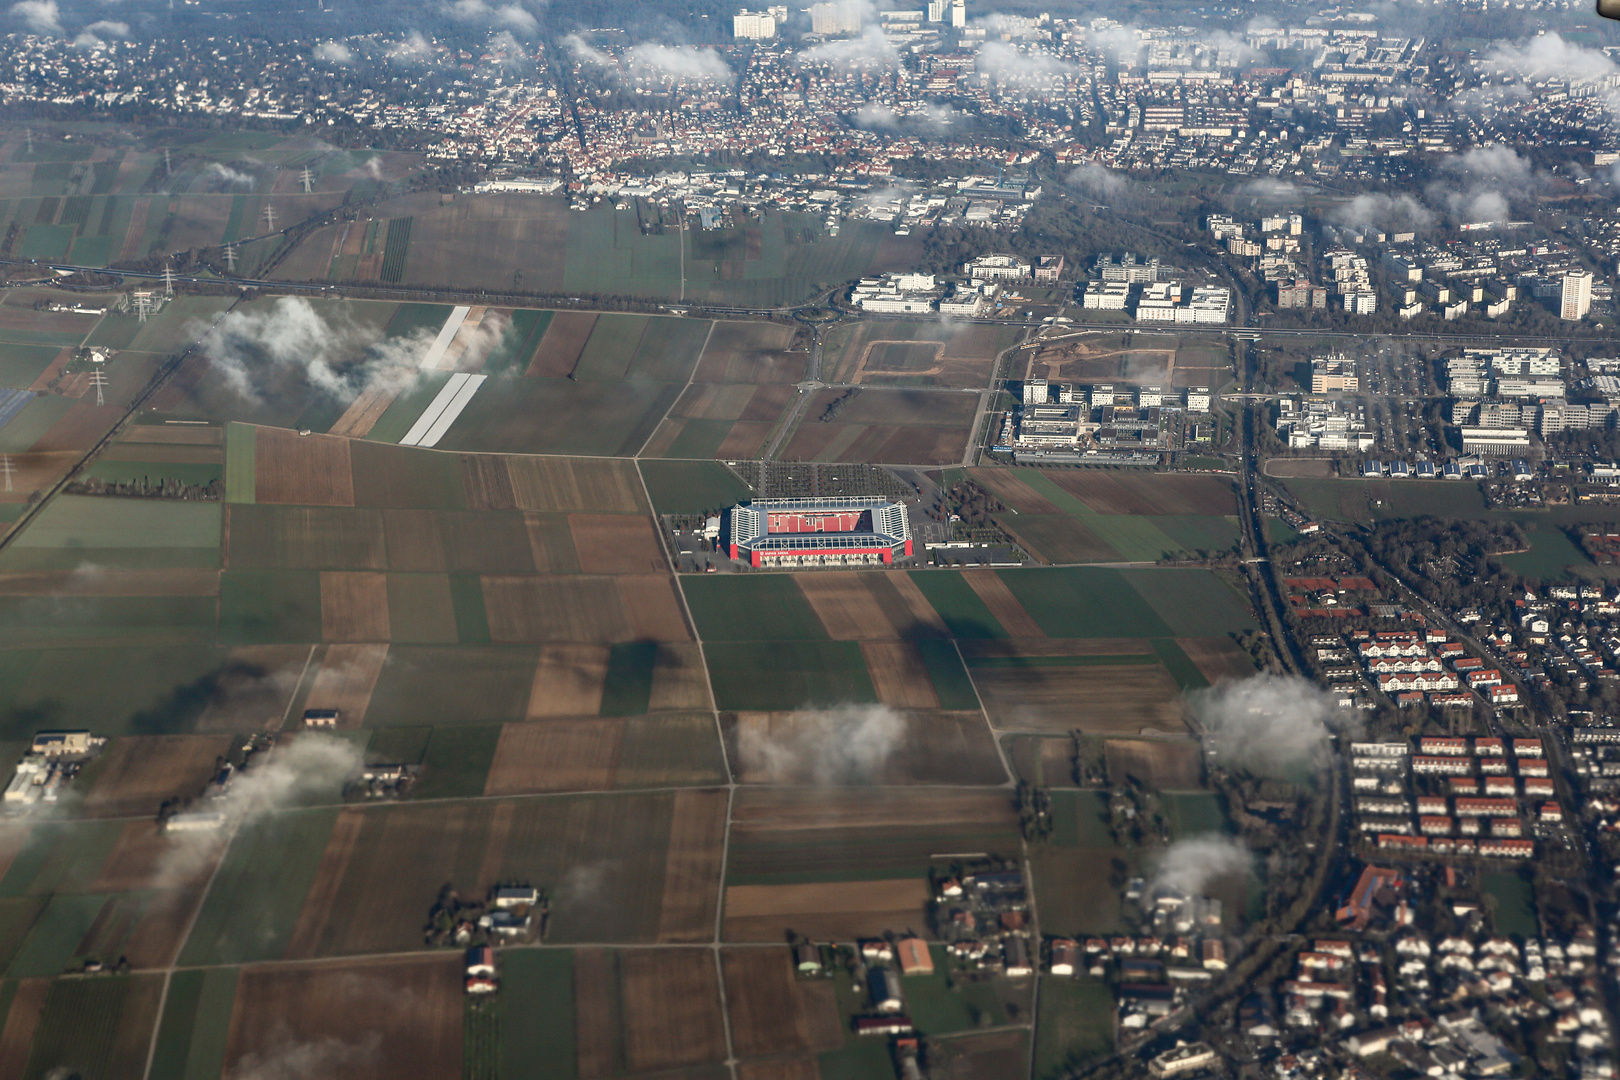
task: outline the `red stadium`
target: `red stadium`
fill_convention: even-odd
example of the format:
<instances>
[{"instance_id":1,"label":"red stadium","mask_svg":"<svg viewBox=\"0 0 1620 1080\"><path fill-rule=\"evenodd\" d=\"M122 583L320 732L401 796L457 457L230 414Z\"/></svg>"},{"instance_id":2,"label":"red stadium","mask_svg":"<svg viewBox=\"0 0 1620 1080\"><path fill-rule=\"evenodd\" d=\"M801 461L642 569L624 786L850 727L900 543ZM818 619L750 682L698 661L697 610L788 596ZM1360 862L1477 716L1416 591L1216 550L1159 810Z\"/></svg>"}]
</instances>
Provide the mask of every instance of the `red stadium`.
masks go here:
<instances>
[{"instance_id":1,"label":"red stadium","mask_svg":"<svg viewBox=\"0 0 1620 1080\"><path fill-rule=\"evenodd\" d=\"M832 497L817 499L758 500L732 508L725 530L730 558L747 561L753 566L833 566L891 564L895 558L910 556L914 553L904 504L881 497Z\"/></svg>"}]
</instances>

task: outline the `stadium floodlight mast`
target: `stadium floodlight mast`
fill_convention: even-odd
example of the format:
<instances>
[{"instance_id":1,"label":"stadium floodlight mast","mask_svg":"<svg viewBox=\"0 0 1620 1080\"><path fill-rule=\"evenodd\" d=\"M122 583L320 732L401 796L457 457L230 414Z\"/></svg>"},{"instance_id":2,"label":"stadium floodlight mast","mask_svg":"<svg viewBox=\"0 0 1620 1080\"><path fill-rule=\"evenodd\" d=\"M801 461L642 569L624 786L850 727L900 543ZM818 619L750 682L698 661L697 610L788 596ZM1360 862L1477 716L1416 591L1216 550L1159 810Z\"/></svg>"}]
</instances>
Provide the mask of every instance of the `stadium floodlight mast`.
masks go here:
<instances>
[{"instance_id":1,"label":"stadium floodlight mast","mask_svg":"<svg viewBox=\"0 0 1620 1080\"><path fill-rule=\"evenodd\" d=\"M105 406L104 389L108 383L105 373L98 369L91 373L90 382L96 391L96 406ZM8 478L8 491L9 489L9 476Z\"/></svg>"}]
</instances>

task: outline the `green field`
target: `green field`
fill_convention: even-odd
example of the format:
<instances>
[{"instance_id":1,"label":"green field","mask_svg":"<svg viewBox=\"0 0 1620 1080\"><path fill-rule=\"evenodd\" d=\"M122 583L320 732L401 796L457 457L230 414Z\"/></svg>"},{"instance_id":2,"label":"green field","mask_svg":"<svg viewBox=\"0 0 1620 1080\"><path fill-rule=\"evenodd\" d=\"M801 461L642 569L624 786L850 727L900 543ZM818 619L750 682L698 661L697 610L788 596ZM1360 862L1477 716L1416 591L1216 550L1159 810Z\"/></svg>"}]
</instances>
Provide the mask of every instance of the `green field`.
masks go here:
<instances>
[{"instance_id":1,"label":"green field","mask_svg":"<svg viewBox=\"0 0 1620 1080\"><path fill-rule=\"evenodd\" d=\"M169 734L188 730L213 694L225 659L222 649L198 646L92 648L60 648L0 652L0 739L30 738L34 731L47 727L84 727L112 737L136 734Z\"/></svg>"},{"instance_id":2,"label":"green field","mask_svg":"<svg viewBox=\"0 0 1620 1080\"><path fill-rule=\"evenodd\" d=\"M786 710L877 702L877 697L858 643L845 641L739 641L707 644L705 651L716 707L722 710Z\"/></svg>"},{"instance_id":3,"label":"green field","mask_svg":"<svg viewBox=\"0 0 1620 1080\"><path fill-rule=\"evenodd\" d=\"M983 602L962 577L959 571L915 571L909 576L941 618L953 637L964 640L1006 638L1007 633Z\"/></svg>"},{"instance_id":4,"label":"green field","mask_svg":"<svg viewBox=\"0 0 1620 1080\"><path fill-rule=\"evenodd\" d=\"M218 503L133 499L115 499L65 495L56 497L0 555L0 570L76 569L87 563L107 567L217 567L222 507Z\"/></svg>"},{"instance_id":5,"label":"green field","mask_svg":"<svg viewBox=\"0 0 1620 1080\"><path fill-rule=\"evenodd\" d=\"M1482 873L1480 880L1481 888L1493 905L1493 920L1496 930L1500 934L1524 938L1537 936L1541 930L1535 907L1533 890L1529 882L1515 872Z\"/></svg>"},{"instance_id":6,"label":"green field","mask_svg":"<svg viewBox=\"0 0 1620 1080\"><path fill-rule=\"evenodd\" d=\"M1215 572L1193 569L1185 570L1168 569L1164 570L1123 570L1120 577L1144 599L1171 629L1175 637L1221 637L1235 632L1258 629L1246 600Z\"/></svg>"},{"instance_id":7,"label":"green field","mask_svg":"<svg viewBox=\"0 0 1620 1080\"><path fill-rule=\"evenodd\" d=\"M751 490L725 466L718 462L679 461L645 459L638 461L638 467L650 494L655 511L660 514L696 514L717 511L751 498Z\"/></svg>"},{"instance_id":8,"label":"green field","mask_svg":"<svg viewBox=\"0 0 1620 1080\"><path fill-rule=\"evenodd\" d=\"M1040 984L1033 1075L1036 1080L1055 1080L1113 1053L1114 1000L1106 984L1087 977L1043 976Z\"/></svg>"},{"instance_id":9,"label":"green field","mask_svg":"<svg viewBox=\"0 0 1620 1080\"><path fill-rule=\"evenodd\" d=\"M372 726L476 725L524 719L537 656L535 648L524 646L394 646L390 647L389 660L372 695L368 723ZM445 679L446 671L455 671L455 679Z\"/></svg>"},{"instance_id":10,"label":"green field","mask_svg":"<svg viewBox=\"0 0 1620 1080\"><path fill-rule=\"evenodd\" d=\"M1373 521L1428 515L1463 519L1482 517L1486 510L1479 483L1467 481L1320 479L1288 479L1285 484L1312 516L1368 523Z\"/></svg>"},{"instance_id":11,"label":"green field","mask_svg":"<svg viewBox=\"0 0 1620 1080\"><path fill-rule=\"evenodd\" d=\"M700 635L706 641L749 642L780 641L826 641L826 631L792 578L781 574L728 574L706 576L686 575L679 580Z\"/></svg>"},{"instance_id":12,"label":"green field","mask_svg":"<svg viewBox=\"0 0 1620 1080\"><path fill-rule=\"evenodd\" d=\"M412 787L412 796L418 798L450 798L482 795L489 769L494 757L501 730L499 725L435 727L420 759L423 769L421 777Z\"/></svg>"},{"instance_id":13,"label":"green field","mask_svg":"<svg viewBox=\"0 0 1620 1080\"><path fill-rule=\"evenodd\" d=\"M137 1000L153 1000L161 982L160 975L140 975L58 980L51 985L23 1076L24 1080L53 1080L58 1077L77 1077L81 1080L116 1080L137 1074L145 1065L145 1042L121 1037L125 1013L138 1008Z\"/></svg>"},{"instance_id":14,"label":"green field","mask_svg":"<svg viewBox=\"0 0 1620 1080\"><path fill-rule=\"evenodd\" d=\"M0 386L26 390L54 359L60 350L56 346L19 344L8 342L0 342Z\"/></svg>"},{"instance_id":15,"label":"green field","mask_svg":"<svg viewBox=\"0 0 1620 1080\"><path fill-rule=\"evenodd\" d=\"M148 1080L213 1080L223 1067L238 975L237 967L175 972L172 976Z\"/></svg>"},{"instance_id":16,"label":"green field","mask_svg":"<svg viewBox=\"0 0 1620 1080\"><path fill-rule=\"evenodd\" d=\"M1071 567L1007 570L998 572L1013 594L1049 637L1175 637L1161 617L1142 598L1121 570Z\"/></svg>"},{"instance_id":17,"label":"green field","mask_svg":"<svg viewBox=\"0 0 1620 1080\"><path fill-rule=\"evenodd\" d=\"M219 640L225 644L257 644L315 642L321 641L320 575L312 572L234 570L221 574L219 604Z\"/></svg>"},{"instance_id":18,"label":"green field","mask_svg":"<svg viewBox=\"0 0 1620 1080\"><path fill-rule=\"evenodd\" d=\"M305 895L312 882L337 813L334 808L275 813L243 825L234 837L180 958L186 966L232 964L279 958L296 924Z\"/></svg>"},{"instance_id":19,"label":"green field","mask_svg":"<svg viewBox=\"0 0 1620 1080\"><path fill-rule=\"evenodd\" d=\"M538 1080L574 1080L576 1068L573 974L573 953L567 950L512 950L503 952L501 970L503 1009L512 1022L503 1024L501 1062L505 1077L534 1077Z\"/></svg>"},{"instance_id":20,"label":"green field","mask_svg":"<svg viewBox=\"0 0 1620 1080\"><path fill-rule=\"evenodd\" d=\"M89 894L64 894L53 896L9 966L6 976L18 978L54 976L61 973L107 902L108 896Z\"/></svg>"}]
</instances>

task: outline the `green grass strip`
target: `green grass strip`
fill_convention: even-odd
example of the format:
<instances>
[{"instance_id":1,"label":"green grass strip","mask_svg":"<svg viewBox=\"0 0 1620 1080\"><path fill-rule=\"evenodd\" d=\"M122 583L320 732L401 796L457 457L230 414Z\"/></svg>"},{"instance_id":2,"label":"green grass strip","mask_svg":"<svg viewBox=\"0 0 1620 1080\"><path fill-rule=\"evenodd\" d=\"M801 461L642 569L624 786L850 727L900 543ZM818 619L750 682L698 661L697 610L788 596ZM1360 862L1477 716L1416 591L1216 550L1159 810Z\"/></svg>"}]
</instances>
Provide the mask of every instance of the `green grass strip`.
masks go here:
<instances>
[{"instance_id":1,"label":"green grass strip","mask_svg":"<svg viewBox=\"0 0 1620 1080\"><path fill-rule=\"evenodd\" d=\"M1010 636L958 571L917 571L910 574L911 579L940 616L953 636L959 639L998 639Z\"/></svg>"},{"instance_id":2,"label":"green grass strip","mask_svg":"<svg viewBox=\"0 0 1620 1080\"><path fill-rule=\"evenodd\" d=\"M1000 656L970 657L966 661L970 668L1001 669L1140 665L1153 665L1159 663L1160 657L1149 654L1124 654L1117 655Z\"/></svg>"},{"instance_id":3,"label":"green grass strip","mask_svg":"<svg viewBox=\"0 0 1620 1080\"><path fill-rule=\"evenodd\" d=\"M945 640L923 640L913 643L920 654L940 702L940 708L948 710L979 710L980 704L974 686L953 643Z\"/></svg>"},{"instance_id":4,"label":"green grass strip","mask_svg":"<svg viewBox=\"0 0 1620 1080\"><path fill-rule=\"evenodd\" d=\"M1181 690L1186 691L1207 688L1210 684L1202 672L1174 639L1157 638L1151 641L1153 649Z\"/></svg>"},{"instance_id":5,"label":"green grass strip","mask_svg":"<svg viewBox=\"0 0 1620 1080\"><path fill-rule=\"evenodd\" d=\"M226 459L225 480L227 502L252 504L256 502L256 428L251 425L233 422L227 425L225 436Z\"/></svg>"},{"instance_id":6,"label":"green grass strip","mask_svg":"<svg viewBox=\"0 0 1620 1080\"><path fill-rule=\"evenodd\" d=\"M1043 472L1036 469L1016 469L1013 474L1034 491L1055 505L1063 512L1076 517L1091 517L1098 516L1097 512L1077 497L1060 487Z\"/></svg>"},{"instance_id":7,"label":"green grass strip","mask_svg":"<svg viewBox=\"0 0 1620 1080\"><path fill-rule=\"evenodd\" d=\"M410 241L413 222L413 216L390 220L381 271L382 281L397 282L403 279Z\"/></svg>"},{"instance_id":8,"label":"green grass strip","mask_svg":"<svg viewBox=\"0 0 1620 1080\"><path fill-rule=\"evenodd\" d=\"M186 1080L186 1067L206 972L193 970L174 973L171 979L148 1080Z\"/></svg>"},{"instance_id":9,"label":"green grass strip","mask_svg":"<svg viewBox=\"0 0 1620 1080\"><path fill-rule=\"evenodd\" d=\"M487 644L491 641L480 577L473 573L454 573L449 576L451 596L459 642L465 644Z\"/></svg>"}]
</instances>

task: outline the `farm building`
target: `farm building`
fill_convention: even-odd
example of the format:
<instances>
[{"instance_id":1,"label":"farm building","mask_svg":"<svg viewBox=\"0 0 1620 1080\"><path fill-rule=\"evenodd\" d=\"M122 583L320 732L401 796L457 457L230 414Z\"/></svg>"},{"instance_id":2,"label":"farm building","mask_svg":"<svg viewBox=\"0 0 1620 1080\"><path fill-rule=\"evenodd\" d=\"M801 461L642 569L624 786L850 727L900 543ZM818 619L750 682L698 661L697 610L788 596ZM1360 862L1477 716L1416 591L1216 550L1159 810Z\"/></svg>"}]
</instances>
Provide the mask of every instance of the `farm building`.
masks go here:
<instances>
[{"instance_id":1,"label":"farm building","mask_svg":"<svg viewBox=\"0 0 1620 1080\"><path fill-rule=\"evenodd\" d=\"M303 718L305 727L316 728L334 728L340 718L340 711L336 709L306 709Z\"/></svg>"},{"instance_id":2,"label":"farm building","mask_svg":"<svg viewBox=\"0 0 1620 1080\"><path fill-rule=\"evenodd\" d=\"M919 938L911 937L902 939L896 945L900 968L904 975L931 975L934 971L934 965L927 943Z\"/></svg>"},{"instance_id":3,"label":"farm building","mask_svg":"<svg viewBox=\"0 0 1620 1080\"><path fill-rule=\"evenodd\" d=\"M94 736L87 730L63 731L43 731L36 733L29 752L50 757L66 755L87 755L106 741Z\"/></svg>"},{"instance_id":4,"label":"farm building","mask_svg":"<svg viewBox=\"0 0 1620 1080\"><path fill-rule=\"evenodd\" d=\"M496 971L494 950L489 945L471 947L466 954L466 973L468 977L486 976L493 977Z\"/></svg>"},{"instance_id":5,"label":"farm building","mask_svg":"<svg viewBox=\"0 0 1620 1080\"><path fill-rule=\"evenodd\" d=\"M497 908L531 907L538 903L538 892L534 887L505 887L497 889L494 896L494 903Z\"/></svg>"},{"instance_id":6,"label":"farm building","mask_svg":"<svg viewBox=\"0 0 1620 1080\"><path fill-rule=\"evenodd\" d=\"M1074 975L1080 962L1079 947L1073 939L1057 939L1052 942L1051 951L1051 970L1054 975Z\"/></svg>"},{"instance_id":7,"label":"farm building","mask_svg":"<svg viewBox=\"0 0 1620 1080\"><path fill-rule=\"evenodd\" d=\"M905 505L885 498L852 496L815 499L758 500L731 508L725 528L729 557L750 562L754 566L829 566L892 563L895 558L912 556L913 546Z\"/></svg>"},{"instance_id":8,"label":"farm building","mask_svg":"<svg viewBox=\"0 0 1620 1080\"><path fill-rule=\"evenodd\" d=\"M892 969L884 967L870 968L866 976L873 1009L880 1013L899 1013L903 1007L898 978Z\"/></svg>"},{"instance_id":9,"label":"farm building","mask_svg":"<svg viewBox=\"0 0 1620 1080\"><path fill-rule=\"evenodd\" d=\"M820 949L814 945L807 943L802 943L794 948L796 969L800 972L807 974L819 973L822 969L823 965Z\"/></svg>"},{"instance_id":10,"label":"farm building","mask_svg":"<svg viewBox=\"0 0 1620 1080\"><path fill-rule=\"evenodd\" d=\"M222 829L227 821L224 813L215 811L195 811L175 814L166 819L164 826L167 831L199 831Z\"/></svg>"}]
</instances>

